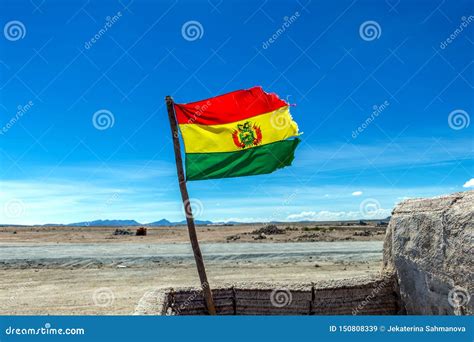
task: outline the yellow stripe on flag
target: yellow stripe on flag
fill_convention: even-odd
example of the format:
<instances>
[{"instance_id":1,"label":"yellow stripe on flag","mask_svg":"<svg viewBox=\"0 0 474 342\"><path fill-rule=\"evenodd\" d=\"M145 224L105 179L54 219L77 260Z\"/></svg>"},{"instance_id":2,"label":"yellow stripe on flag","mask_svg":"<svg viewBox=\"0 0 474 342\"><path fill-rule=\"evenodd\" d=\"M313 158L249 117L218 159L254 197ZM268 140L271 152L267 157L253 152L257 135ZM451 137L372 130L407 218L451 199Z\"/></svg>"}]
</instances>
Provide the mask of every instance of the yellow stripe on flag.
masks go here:
<instances>
[{"instance_id":1,"label":"yellow stripe on flag","mask_svg":"<svg viewBox=\"0 0 474 342\"><path fill-rule=\"evenodd\" d=\"M293 137L298 136L298 127L290 115L288 106L284 106L274 111L231 123L216 125L186 124L179 124L184 141L185 149L185 153L208 153L229 152L238 151L268 144ZM253 140L253 144L248 142Z\"/></svg>"}]
</instances>

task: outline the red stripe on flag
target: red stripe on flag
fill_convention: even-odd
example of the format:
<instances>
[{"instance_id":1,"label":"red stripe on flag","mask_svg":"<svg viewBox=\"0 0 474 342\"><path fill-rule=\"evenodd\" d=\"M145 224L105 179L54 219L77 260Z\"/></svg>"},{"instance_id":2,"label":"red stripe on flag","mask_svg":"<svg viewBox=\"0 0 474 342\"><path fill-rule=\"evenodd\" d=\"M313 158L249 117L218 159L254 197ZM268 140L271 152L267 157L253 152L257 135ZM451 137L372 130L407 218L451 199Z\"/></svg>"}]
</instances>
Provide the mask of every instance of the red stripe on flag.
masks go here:
<instances>
[{"instance_id":1,"label":"red stripe on flag","mask_svg":"<svg viewBox=\"0 0 474 342\"><path fill-rule=\"evenodd\" d=\"M209 125L224 124L246 119L258 115L267 113L288 105L285 101L281 99L275 94L271 93L267 93L260 87L254 87L249 89L236 91L208 99L186 104L175 104L175 110L177 118L179 124L196 124Z\"/></svg>"}]
</instances>

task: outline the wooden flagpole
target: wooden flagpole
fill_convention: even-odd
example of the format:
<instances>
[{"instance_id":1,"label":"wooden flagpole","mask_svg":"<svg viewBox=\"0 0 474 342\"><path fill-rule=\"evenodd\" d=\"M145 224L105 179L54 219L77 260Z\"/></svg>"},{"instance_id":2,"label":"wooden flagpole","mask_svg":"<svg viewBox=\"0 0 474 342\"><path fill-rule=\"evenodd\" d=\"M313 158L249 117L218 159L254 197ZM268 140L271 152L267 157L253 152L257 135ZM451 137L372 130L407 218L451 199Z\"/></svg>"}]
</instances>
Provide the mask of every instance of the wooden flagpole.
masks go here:
<instances>
[{"instance_id":1,"label":"wooden flagpole","mask_svg":"<svg viewBox=\"0 0 474 342\"><path fill-rule=\"evenodd\" d=\"M215 315L216 313L214 303L210 286L208 282L203 259L198 240L193 216L184 174L179 138L178 127L176 119L173 100L170 96L166 96L165 100L167 105L167 109L169 118L172 135L179 185L187 222L189 236L192 247L197 268L207 308L209 315Z\"/></svg>"}]
</instances>

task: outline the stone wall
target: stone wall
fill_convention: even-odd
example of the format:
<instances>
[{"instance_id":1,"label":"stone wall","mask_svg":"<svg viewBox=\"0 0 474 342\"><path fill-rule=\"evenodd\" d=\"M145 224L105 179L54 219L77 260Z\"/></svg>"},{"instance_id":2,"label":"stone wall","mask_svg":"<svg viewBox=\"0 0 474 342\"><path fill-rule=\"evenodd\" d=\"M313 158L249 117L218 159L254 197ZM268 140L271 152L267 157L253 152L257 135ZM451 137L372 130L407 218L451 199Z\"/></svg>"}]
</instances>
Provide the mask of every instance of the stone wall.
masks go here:
<instances>
[{"instance_id":1,"label":"stone wall","mask_svg":"<svg viewBox=\"0 0 474 342\"><path fill-rule=\"evenodd\" d=\"M400 313L400 306L394 276L386 275L382 277L364 277L333 281L303 284L245 283L214 288L213 295L218 315L392 315ZM159 294L154 294L152 298L161 298L161 303L149 305L144 302L136 309L135 314L188 315L205 315L206 311L200 288L183 288L178 290L168 289L162 289Z\"/></svg>"},{"instance_id":2,"label":"stone wall","mask_svg":"<svg viewBox=\"0 0 474 342\"><path fill-rule=\"evenodd\" d=\"M471 314L474 312L473 303L470 299L472 291L474 265L473 260L474 196L474 190L431 199L415 199L402 202L394 210L389 224L384 247L384 271L395 273L400 289L400 295L407 314L434 315Z\"/></svg>"}]
</instances>

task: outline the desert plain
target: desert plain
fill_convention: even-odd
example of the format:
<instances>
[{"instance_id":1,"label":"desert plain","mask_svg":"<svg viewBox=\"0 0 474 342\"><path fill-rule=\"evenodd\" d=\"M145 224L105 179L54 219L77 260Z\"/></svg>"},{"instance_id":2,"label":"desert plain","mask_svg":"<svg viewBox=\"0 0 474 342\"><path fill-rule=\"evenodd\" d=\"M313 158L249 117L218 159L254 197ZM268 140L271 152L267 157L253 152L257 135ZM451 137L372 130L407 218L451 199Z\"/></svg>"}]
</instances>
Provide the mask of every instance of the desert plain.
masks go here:
<instances>
[{"instance_id":1,"label":"desert plain","mask_svg":"<svg viewBox=\"0 0 474 342\"><path fill-rule=\"evenodd\" d=\"M92 314L121 315L133 314L142 297L147 293L161 287L179 287L199 284L185 226L147 227L147 236L136 236L137 227L0 226L0 315L87 315ZM375 274L381 270L382 246L386 227L383 221L355 222L313 222L264 224L260 223L251 224L198 226L197 230L205 261L210 285L255 281L288 282L308 282L322 280L347 278Z\"/></svg>"}]
</instances>

